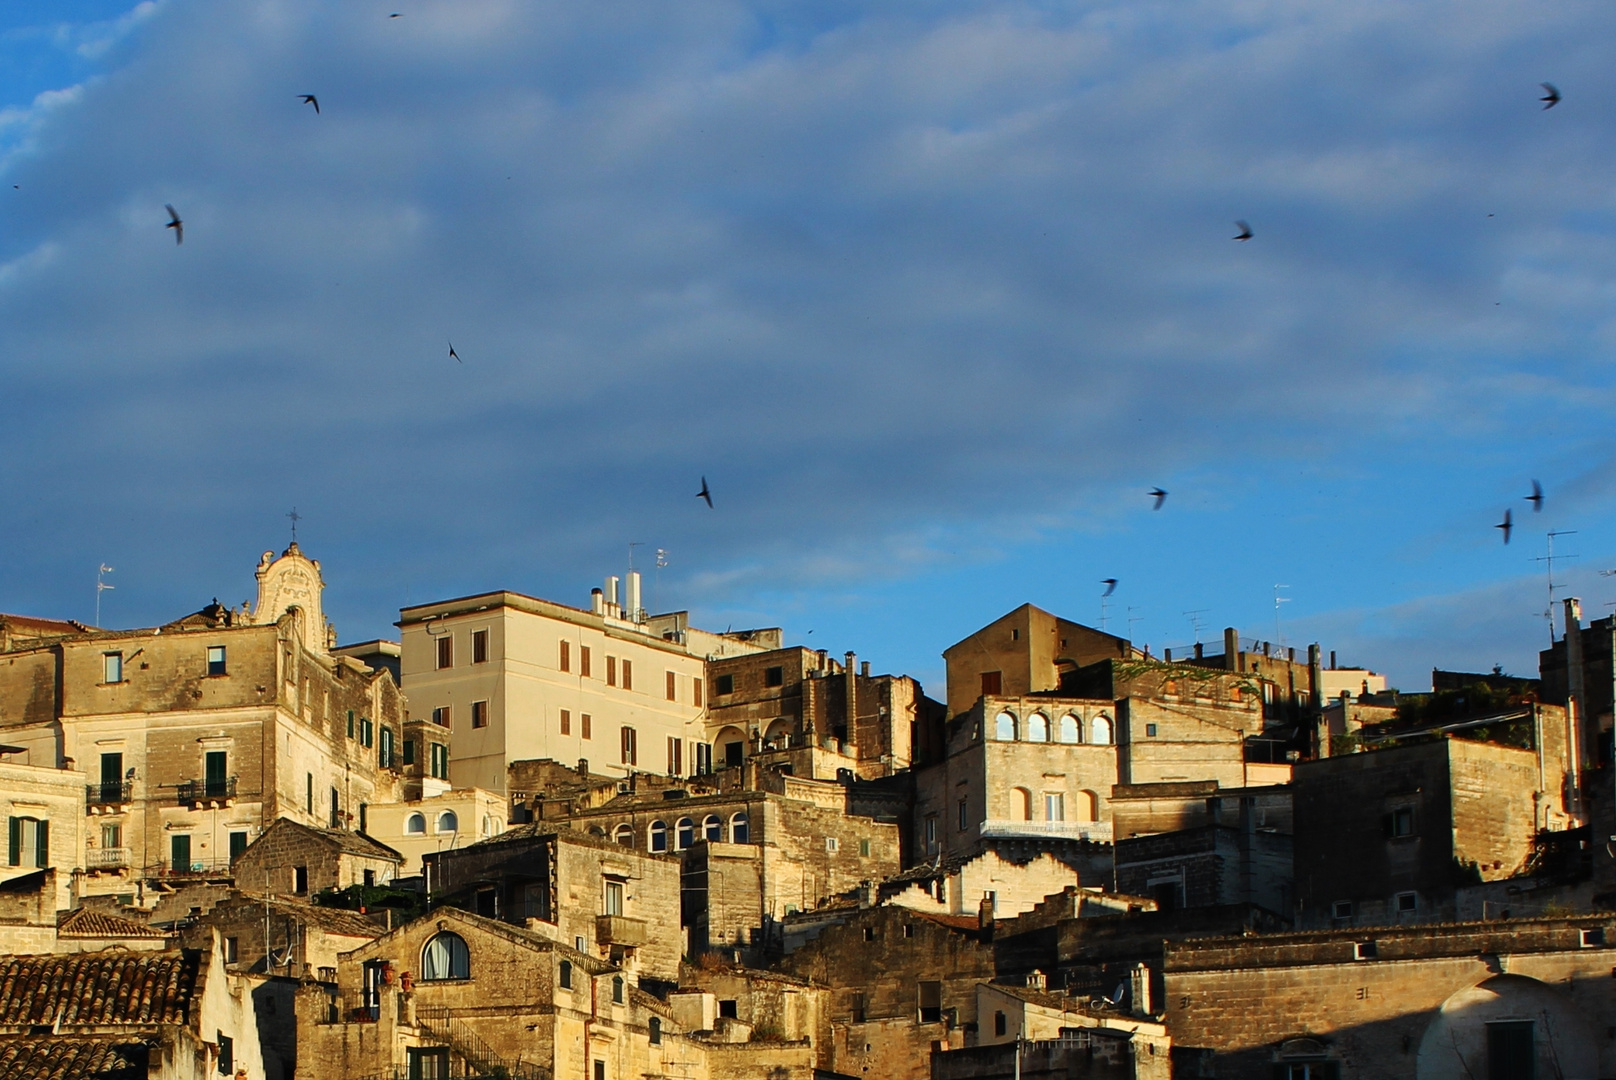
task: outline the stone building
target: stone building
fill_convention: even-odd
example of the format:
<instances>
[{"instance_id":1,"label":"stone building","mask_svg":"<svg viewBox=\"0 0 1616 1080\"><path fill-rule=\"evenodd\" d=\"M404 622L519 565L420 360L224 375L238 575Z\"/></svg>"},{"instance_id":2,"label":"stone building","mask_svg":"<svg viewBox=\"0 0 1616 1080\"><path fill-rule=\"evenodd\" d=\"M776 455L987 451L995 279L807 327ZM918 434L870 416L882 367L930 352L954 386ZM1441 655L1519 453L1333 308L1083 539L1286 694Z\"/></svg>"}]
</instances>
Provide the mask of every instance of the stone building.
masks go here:
<instances>
[{"instance_id":1,"label":"stone building","mask_svg":"<svg viewBox=\"0 0 1616 1080\"><path fill-rule=\"evenodd\" d=\"M1144 657L1128 640L1053 615L1027 603L944 650L947 682L947 714L952 720L969 710L978 698L1019 697L1062 689L1062 674L1107 659L1129 660Z\"/></svg>"},{"instance_id":2,"label":"stone building","mask_svg":"<svg viewBox=\"0 0 1616 1080\"><path fill-rule=\"evenodd\" d=\"M402 697L390 674L331 653L333 634L322 613L320 567L293 544L278 558L266 551L257 569L257 603L232 610L216 603L168 625L132 631L103 631L9 619L0 660L0 741L22 747L31 766L82 772L89 781L82 799L88 813L76 842L89 872L80 884L81 894L143 895L149 885L165 889L198 879L229 880L231 861L271 822L282 817L319 827L351 828L362 822L367 804L399 800L405 785L402 744L407 737ZM447 761L447 735L432 754Z\"/></svg>"},{"instance_id":3,"label":"stone building","mask_svg":"<svg viewBox=\"0 0 1616 1080\"><path fill-rule=\"evenodd\" d=\"M400 611L403 683L415 716L430 716L456 734L453 785L506 792L507 764L520 759L589 760L594 768L619 777L638 770L680 776L710 771L712 763L704 725L707 659L779 647L779 630L712 634L690 627L684 613L649 617L640 606L638 575L630 575L628 599L617 599L617 578L608 579L608 594L597 590L587 611L505 590L413 606Z\"/></svg>"},{"instance_id":4,"label":"stone building","mask_svg":"<svg viewBox=\"0 0 1616 1080\"><path fill-rule=\"evenodd\" d=\"M1111 794L1111 813L1116 839L1202 827L1211 824L1238 825L1243 815L1250 817L1256 829L1291 835L1294 828L1291 786L1276 785L1224 788L1216 780L1114 785Z\"/></svg>"},{"instance_id":5,"label":"stone building","mask_svg":"<svg viewBox=\"0 0 1616 1080\"><path fill-rule=\"evenodd\" d=\"M367 834L397 851L403 859L399 869L399 877L412 877L421 874L425 854L497 836L507 828L509 809L505 798L498 793L476 788L450 790L430 797L373 806L369 809Z\"/></svg>"},{"instance_id":6,"label":"stone building","mask_svg":"<svg viewBox=\"0 0 1616 1080\"><path fill-rule=\"evenodd\" d=\"M67 956L0 956L0 1059L13 1077L70 1077L157 1080L200 1080L212 1076L265 1076L249 982L225 971L216 940L210 949L131 953L116 950Z\"/></svg>"},{"instance_id":7,"label":"stone building","mask_svg":"<svg viewBox=\"0 0 1616 1080\"><path fill-rule=\"evenodd\" d=\"M839 663L823 650L789 647L709 661L708 670L709 697L706 730L717 768L736 767L748 758L803 778L831 780L847 775L873 779L902 771L924 758L944 718L944 706L926 697L917 681L906 676L871 675L867 661L860 666L850 651Z\"/></svg>"},{"instance_id":8,"label":"stone building","mask_svg":"<svg viewBox=\"0 0 1616 1080\"><path fill-rule=\"evenodd\" d=\"M1454 919L1456 890L1462 886L1512 877L1522 872L1539 830L1563 828L1576 822L1568 816L1563 710L1541 705L1527 709L1519 723L1533 731L1534 750L1450 737L1299 764L1293 788L1295 808L1295 863L1297 914L1305 926L1362 925Z\"/></svg>"},{"instance_id":9,"label":"stone building","mask_svg":"<svg viewBox=\"0 0 1616 1080\"><path fill-rule=\"evenodd\" d=\"M321 892L345 889L354 885L375 886L389 884L397 877L403 857L396 851L361 833L346 830L314 828L289 819L277 819L235 860L234 879L242 889L264 895L294 897L307 902Z\"/></svg>"},{"instance_id":10,"label":"stone building","mask_svg":"<svg viewBox=\"0 0 1616 1080\"><path fill-rule=\"evenodd\" d=\"M1162 910L1236 904L1255 904L1279 916L1290 918L1293 901L1293 837L1256 827L1254 817L1249 817L1234 826L1215 823L1178 831L1119 839L1114 846L1115 886L1119 892L1152 897Z\"/></svg>"},{"instance_id":11,"label":"stone building","mask_svg":"<svg viewBox=\"0 0 1616 1080\"><path fill-rule=\"evenodd\" d=\"M52 879L57 891L52 900L52 913L74 906L76 874L86 866L84 775L80 772L47 766L25 764L7 759L19 752L19 748L0 745L0 815L7 819L8 847L5 863L0 866L0 882L45 868L58 870Z\"/></svg>"},{"instance_id":12,"label":"stone building","mask_svg":"<svg viewBox=\"0 0 1616 1080\"><path fill-rule=\"evenodd\" d=\"M384 909L370 914L259 895L234 892L219 900L180 930L185 945L200 948L215 934L222 940L224 961L230 970L306 979L321 978L336 968L338 956L388 932L390 912Z\"/></svg>"},{"instance_id":13,"label":"stone building","mask_svg":"<svg viewBox=\"0 0 1616 1080\"><path fill-rule=\"evenodd\" d=\"M642 988L634 971L610 965L536 932L445 907L341 956L334 984L305 984L298 997L299 1076L315 1080L344 1080L364 1076L504 1075L521 1080L579 1077L591 1080L638 1080L646 1076L675 1076L699 1080L813 1080L812 1046L808 1040L748 1039L745 1032L695 1032L682 1029L670 1004Z\"/></svg>"},{"instance_id":14,"label":"stone building","mask_svg":"<svg viewBox=\"0 0 1616 1080\"><path fill-rule=\"evenodd\" d=\"M880 902L936 914L1010 919L1034 909L1050 896L1080 887L1077 870L1044 851L1018 863L990 849L970 856L924 864L880 882L877 891Z\"/></svg>"},{"instance_id":15,"label":"stone building","mask_svg":"<svg viewBox=\"0 0 1616 1080\"><path fill-rule=\"evenodd\" d=\"M646 978L670 982L677 979L684 943L680 928L680 862L676 857L648 852L595 837L584 832L534 823L515 827L487 841L424 855L426 892L435 901L445 900L484 916L517 925Z\"/></svg>"},{"instance_id":16,"label":"stone building","mask_svg":"<svg viewBox=\"0 0 1616 1080\"><path fill-rule=\"evenodd\" d=\"M832 1068L839 1073L916 1080L928 1076L931 1050L960 1048L978 1029L976 986L994 977L993 951L978 918L931 915L889 905L861 910L784 958L779 965L783 972L832 989L830 1008Z\"/></svg>"},{"instance_id":17,"label":"stone building","mask_svg":"<svg viewBox=\"0 0 1616 1080\"><path fill-rule=\"evenodd\" d=\"M1041 1070L1049 1077L1115 1077L1119 1080L1170 1080L1172 1039L1147 999L1151 982L1148 972L1139 970L1129 982L1122 1009L1107 1001L1048 991L1037 974L1025 985L984 983L978 985L978 1047L1014 1047L1023 1039L1034 1043L1032 1063L1023 1061L1020 1073L1029 1080ZM984 1078L999 1074L966 1065L971 1058L949 1060L949 1053L934 1056L934 1077ZM1068 1050L1067 1072L1054 1072L1060 1049ZM1039 1046L1045 1047L1045 1061L1040 1061Z\"/></svg>"},{"instance_id":18,"label":"stone building","mask_svg":"<svg viewBox=\"0 0 1616 1080\"><path fill-rule=\"evenodd\" d=\"M1272 1077L1410 1077L1419 1080L1467 1080L1480 1077L1592 1077L1616 1075L1616 1044L1608 1035L1616 1020L1616 981L1611 978L1616 927L1603 915L1555 919L1363 929L1168 942L1165 951L1165 1016L1181 1071L1228 1080L1268 1080Z\"/></svg>"}]
</instances>

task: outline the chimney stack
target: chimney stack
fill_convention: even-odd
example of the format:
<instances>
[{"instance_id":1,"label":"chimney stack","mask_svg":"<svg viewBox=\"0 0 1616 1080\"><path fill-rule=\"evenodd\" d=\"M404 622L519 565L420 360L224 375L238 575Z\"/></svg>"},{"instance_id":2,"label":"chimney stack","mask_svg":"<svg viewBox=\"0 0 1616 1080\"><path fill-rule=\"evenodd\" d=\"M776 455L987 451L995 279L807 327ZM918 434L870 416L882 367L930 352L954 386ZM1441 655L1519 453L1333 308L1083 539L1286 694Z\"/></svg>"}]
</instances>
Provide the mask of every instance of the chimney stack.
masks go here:
<instances>
[{"instance_id":1,"label":"chimney stack","mask_svg":"<svg viewBox=\"0 0 1616 1080\"><path fill-rule=\"evenodd\" d=\"M606 613L614 617L620 617L621 609L619 599L619 587L620 579L614 575L608 575L605 579L605 597Z\"/></svg>"},{"instance_id":2,"label":"chimney stack","mask_svg":"<svg viewBox=\"0 0 1616 1080\"><path fill-rule=\"evenodd\" d=\"M1224 629L1224 669L1230 671L1244 670L1243 660L1240 655L1238 633L1233 627Z\"/></svg>"},{"instance_id":3,"label":"chimney stack","mask_svg":"<svg viewBox=\"0 0 1616 1080\"><path fill-rule=\"evenodd\" d=\"M1585 699L1580 600L1576 598L1565 598L1565 623L1564 652L1567 676L1567 740L1569 773L1568 780L1571 791L1571 812L1580 817L1581 812L1580 776L1584 749L1582 745Z\"/></svg>"},{"instance_id":4,"label":"chimney stack","mask_svg":"<svg viewBox=\"0 0 1616 1080\"><path fill-rule=\"evenodd\" d=\"M591 599L591 612L597 616L603 616L605 612L605 604L603 592L602 588L596 588L592 590Z\"/></svg>"},{"instance_id":5,"label":"chimney stack","mask_svg":"<svg viewBox=\"0 0 1616 1080\"><path fill-rule=\"evenodd\" d=\"M637 622L642 621L641 586L641 574L637 571L630 571L627 576L626 617L632 621Z\"/></svg>"}]
</instances>

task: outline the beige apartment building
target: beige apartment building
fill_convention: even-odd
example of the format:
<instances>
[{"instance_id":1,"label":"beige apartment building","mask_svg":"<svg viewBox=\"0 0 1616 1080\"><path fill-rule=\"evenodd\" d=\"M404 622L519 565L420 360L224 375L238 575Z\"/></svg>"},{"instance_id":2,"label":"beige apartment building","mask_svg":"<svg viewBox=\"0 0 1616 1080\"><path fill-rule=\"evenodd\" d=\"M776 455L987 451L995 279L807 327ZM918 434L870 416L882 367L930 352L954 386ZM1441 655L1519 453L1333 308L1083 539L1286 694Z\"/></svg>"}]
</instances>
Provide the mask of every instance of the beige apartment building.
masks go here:
<instances>
[{"instance_id":1,"label":"beige apartment building","mask_svg":"<svg viewBox=\"0 0 1616 1080\"><path fill-rule=\"evenodd\" d=\"M167 625L112 632L73 624L0 616L0 742L17 748L10 761L42 769L75 772L82 814L52 821L52 860L57 858L54 834L75 831L73 860L56 868L81 871L78 893L142 897L196 880L229 879L232 861L275 819L283 817L321 828L363 829L368 806L405 798L412 772L448 771L448 734L405 725L402 696L389 673L331 653L334 633L322 615L320 567L293 544L278 558L266 551L257 568L257 603L232 609L216 603Z\"/></svg>"},{"instance_id":2,"label":"beige apartment building","mask_svg":"<svg viewBox=\"0 0 1616 1080\"><path fill-rule=\"evenodd\" d=\"M401 611L402 676L413 714L453 731L455 754L449 773L454 787L507 792L506 765L518 760L588 761L591 772L620 776L637 771L680 776L712 771L712 752L703 721L708 703L707 660L779 647L779 630L712 634L690 627L685 612L649 617L640 606L638 574L629 574L627 597L619 601L615 576L593 593L591 609L579 609L505 590L410 607Z\"/></svg>"}]
</instances>

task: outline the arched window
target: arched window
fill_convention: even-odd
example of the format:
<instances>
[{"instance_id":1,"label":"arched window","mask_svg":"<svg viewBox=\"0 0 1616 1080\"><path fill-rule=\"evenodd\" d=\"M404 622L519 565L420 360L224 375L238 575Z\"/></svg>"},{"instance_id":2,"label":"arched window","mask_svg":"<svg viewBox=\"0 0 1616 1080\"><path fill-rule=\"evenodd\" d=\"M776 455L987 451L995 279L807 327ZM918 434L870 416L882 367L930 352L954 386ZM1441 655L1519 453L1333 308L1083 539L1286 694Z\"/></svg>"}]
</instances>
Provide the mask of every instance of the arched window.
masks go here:
<instances>
[{"instance_id":1,"label":"arched window","mask_svg":"<svg viewBox=\"0 0 1616 1080\"><path fill-rule=\"evenodd\" d=\"M1045 715L1035 712L1028 718L1027 727L1027 740L1034 742L1049 742L1049 721Z\"/></svg>"},{"instance_id":2,"label":"arched window","mask_svg":"<svg viewBox=\"0 0 1616 1080\"><path fill-rule=\"evenodd\" d=\"M634 840L632 827L627 823L623 823L618 825L614 831L613 838L616 843L625 846L633 846Z\"/></svg>"},{"instance_id":3,"label":"arched window","mask_svg":"<svg viewBox=\"0 0 1616 1080\"><path fill-rule=\"evenodd\" d=\"M605 838L606 834L604 829L598 825L591 825L588 830L589 835L602 838Z\"/></svg>"},{"instance_id":4,"label":"arched window","mask_svg":"<svg viewBox=\"0 0 1616 1080\"><path fill-rule=\"evenodd\" d=\"M426 834L426 820L424 814L416 812L408 815L405 824L405 834Z\"/></svg>"},{"instance_id":5,"label":"arched window","mask_svg":"<svg viewBox=\"0 0 1616 1080\"><path fill-rule=\"evenodd\" d=\"M1076 809L1079 816L1078 820L1089 822L1098 821L1098 800L1096 792L1084 790L1078 793L1077 805Z\"/></svg>"},{"instance_id":6,"label":"arched window","mask_svg":"<svg viewBox=\"0 0 1616 1080\"><path fill-rule=\"evenodd\" d=\"M470 979L469 951L465 942L460 936L451 932L440 932L428 941L422 952L421 969L423 981Z\"/></svg>"},{"instance_id":7,"label":"arched window","mask_svg":"<svg viewBox=\"0 0 1616 1080\"><path fill-rule=\"evenodd\" d=\"M437 816L436 831L442 833L458 831L458 817L453 811L443 811Z\"/></svg>"},{"instance_id":8,"label":"arched window","mask_svg":"<svg viewBox=\"0 0 1616 1080\"><path fill-rule=\"evenodd\" d=\"M1012 805L1016 820L1027 821L1032 821L1032 792L1028 789L1019 787L1014 789Z\"/></svg>"},{"instance_id":9,"label":"arched window","mask_svg":"<svg viewBox=\"0 0 1616 1080\"><path fill-rule=\"evenodd\" d=\"M559 966L559 984L560 988L569 990L573 988L572 972L573 970L572 963L568 960L562 960Z\"/></svg>"},{"instance_id":10,"label":"arched window","mask_svg":"<svg viewBox=\"0 0 1616 1080\"><path fill-rule=\"evenodd\" d=\"M656 820L649 826L648 837L649 850L654 853L666 853L668 849L668 829L666 823L660 820Z\"/></svg>"},{"instance_id":11,"label":"arched window","mask_svg":"<svg viewBox=\"0 0 1616 1080\"><path fill-rule=\"evenodd\" d=\"M650 1045L660 1045L661 1041L661 1018L652 1014L648 1021L648 1040Z\"/></svg>"},{"instance_id":12,"label":"arched window","mask_svg":"<svg viewBox=\"0 0 1616 1080\"><path fill-rule=\"evenodd\" d=\"M749 822L748 815L744 812L738 812L731 817L730 828L731 842L739 844L749 843Z\"/></svg>"},{"instance_id":13,"label":"arched window","mask_svg":"<svg viewBox=\"0 0 1616 1080\"><path fill-rule=\"evenodd\" d=\"M1113 731L1111 719L1102 714L1095 717L1091 723L1091 735L1090 742L1099 745L1107 745L1113 742Z\"/></svg>"},{"instance_id":14,"label":"arched window","mask_svg":"<svg viewBox=\"0 0 1616 1080\"><path fill-rule=\"evenodd\" d=\"M695 826L691 818L686 817L680 819L677 824L677 844L679 849L683 850L694 844L696 835Z\"/></svg>"},{"instance_id":15,"label":"arched window","mask_svg":"<svg viewBox=\"0 0 1616 1080\"><path fill-rule=\"evenodd\" d=\"M995 740L1000 741L1015 741L1017 736L1016 729L1016 717L1011 713L1007 711L998 714L995 723Z\"/></svg>"},{"instance_id":16,"label":"arched window","mask_svg":"<svg viewBox=\"0 0 1616 1080\"><path fill-rule=\"evenodd\" d=\"M1064 744L1076 744L1080 742L1080 735L1081 727L1080 722L1075 715L1067 714L1059 722L1059 741Z\"/></svg>"},{"instance_id":17,"label":"arched window","mask_svg":"<svg viewBox=\"0 0 1616 1080\"><path fill-rule=\"evenodd\" d=\"M484 814L482 820L482 836L489 837L494 834L494 821L492 815Z\"/></svg>"},{"instance_id":18,"label":"arched window","mask_svg":"<svg viewBox=\"0 0 1616 1080\"><path fill-rule=\"evenodd\" d=\"M612 983L612 999L613 1003L618 1004L624 1003L624 990L625 986L624 979L620 976L614 976Z\"/></svg>"},{"instance_id":19,"label":"arched window","mask_svg":"<svg viewBox=\"0 0 1616 1080\"><path fill-rule=\"evenodd\" d=\"M723 821L716 815L708 815L705 819L703 825L704 838L709 841L718 842L723 840Z\"/></svg>"}]
</instances>

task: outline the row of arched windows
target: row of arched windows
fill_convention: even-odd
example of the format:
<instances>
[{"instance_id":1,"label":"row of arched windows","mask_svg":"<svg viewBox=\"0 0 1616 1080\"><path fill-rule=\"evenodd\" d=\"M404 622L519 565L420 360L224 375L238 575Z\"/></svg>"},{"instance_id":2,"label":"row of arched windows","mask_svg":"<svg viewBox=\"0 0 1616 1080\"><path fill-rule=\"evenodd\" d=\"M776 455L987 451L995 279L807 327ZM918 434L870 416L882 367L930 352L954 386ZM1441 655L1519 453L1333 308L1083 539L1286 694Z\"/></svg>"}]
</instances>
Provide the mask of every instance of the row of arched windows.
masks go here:
<instances>
[{"instance_id":1,"label":"row of arched windows","mask_svg":"<svg viewBox=\"0 0 1616 1080\"><path fill-rule=\"evenodd\" d=\"M666 853L685 850L701 840L742 844L750 843L750 830L748 813L741 811L730 815L727 821L718 814L709 814L699 822L690 817L679 818L672 826L660 819L652 821L646 831L646 849L653 853ZM635 829L630 823L621 823L614 827L610 835L617 844L631 847L635 845ZM604 829L596 826L589 831L600 836L607 835Z\"/></svg>"},{"instance_id":2,"label":"row of arched windows","mask_svg":"<svg viewBox=\"0 0 1616 1080\"><path fill-rule=\"evenodd\" d=\"M1083 723L1079 717L1070 713L1063 715L1052 728L1049 718L1041 712L1034 712L1023 721L1007 709L999 713L995 719L993 731L994 741L1058 742L1064 744L1079 744L1083 742ZM1087 743L1098 745L1110 745L1113 741L1113 726L1110 718L1101 713L1090 720Z\"/></svg>"},{"instance_id":3,"label":"row of arched windows","mask_svg":"<svg viewBox=\"0 0 1616 1080\"><path fill-rule=\"evenodd\" d=\"M427 831L427 816L420 812L414 812L406 816L404 827L405 835L425 835ZM438 813L435 823L435 833L454 833L458 831L458 816L454 811L446 810ZM481 835L485 837L495 835L496 829L494 816L486 814L482 818Z\"/></svg>"}]
</instances>

